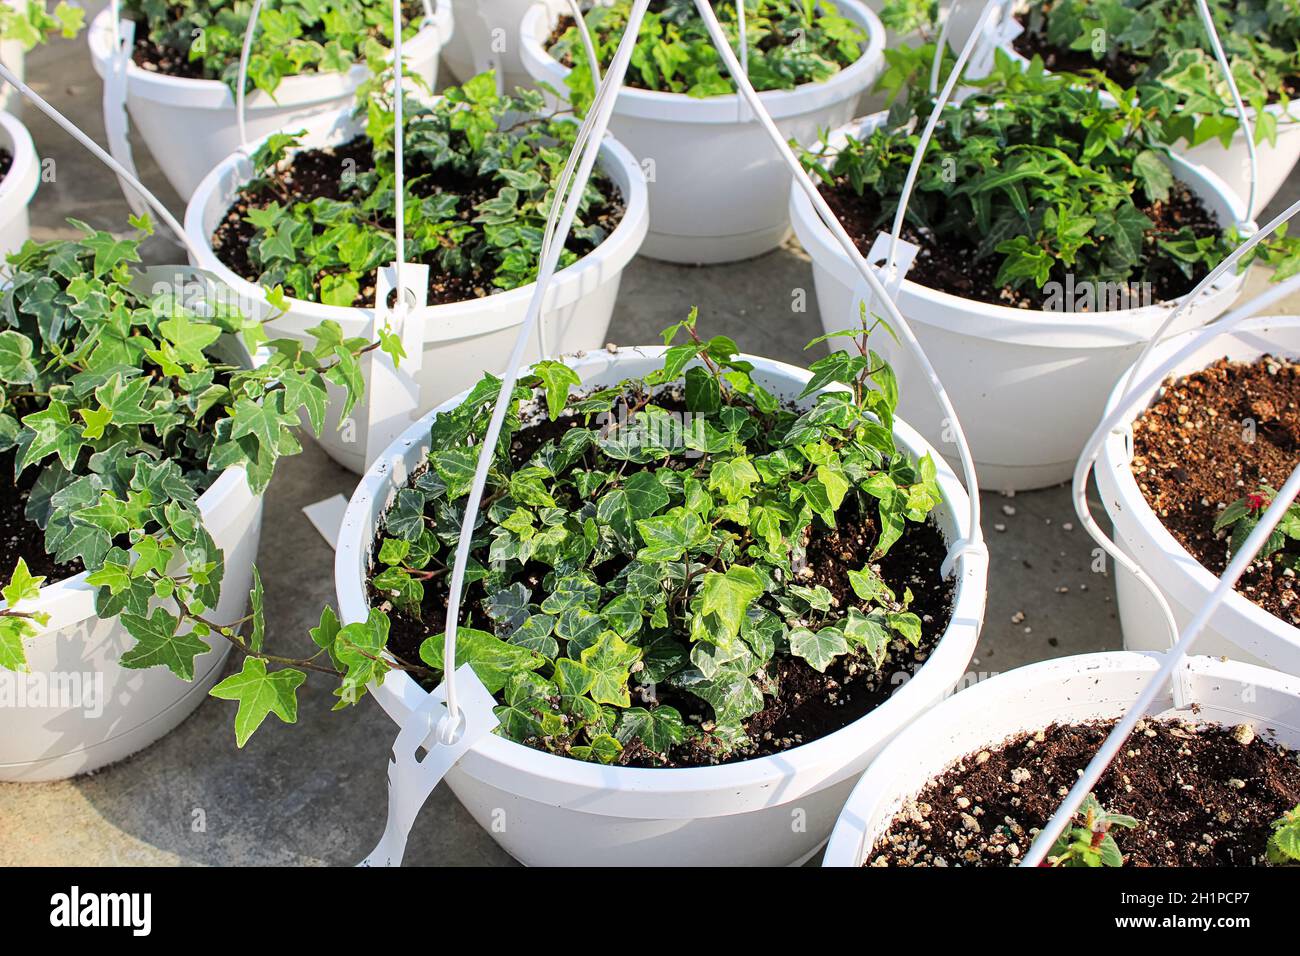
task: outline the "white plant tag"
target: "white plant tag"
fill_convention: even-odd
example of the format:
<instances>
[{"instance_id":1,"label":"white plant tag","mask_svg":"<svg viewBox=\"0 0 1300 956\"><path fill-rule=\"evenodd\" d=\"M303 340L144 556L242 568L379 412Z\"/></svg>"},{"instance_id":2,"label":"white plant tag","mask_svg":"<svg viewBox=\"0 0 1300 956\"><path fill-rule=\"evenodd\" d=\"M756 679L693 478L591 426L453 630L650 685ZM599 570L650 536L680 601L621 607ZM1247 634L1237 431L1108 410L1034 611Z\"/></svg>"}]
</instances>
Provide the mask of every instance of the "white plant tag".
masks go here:
<instances>
[{"instance_id":1,"label":"white plant tag","mask_svg":"<svg viewBox=\"0 0 1300 956\"><path fill-rule=\"evenodd\" d=\"M883 232L877 235L866 258L867 264L873 268L892 301L896 301L901 284L919 252L919 246L899 237L892 273L885 273L884 264L889 254L891 235ZM872 288L860 277L852 293L853 321L857 320L857 311L865 302L865 311L868 317L872 314L875 298Z\"/></svg>"},{"instance_id":2,"label":"white plant tag","mask_svg":"<svg viewBox=\"0 0 1300 956\"><path fill-rule=\"evenodd\" d=\"M364 866L400 866L410 831L420 810L438 783L459 759L499 724L493 710L496 702L468 663L454 671L463 722L458 737L450 744L440 743L438 734L440 722L449 717L445 699L445 683L440 683L411 714L400 729L394 744L388 770L388 813L384 832L376 847L359 865ZM421 760L417 755L421 749L427 752Z\"/></svg>"},{"instance_id":3,"label":"white plant tag","mask_svg":"<svg viewBox=\"0 0 1300 956\"><path fill-rule=\"evenodd\" d=\"M367 468L409 425L419 406L419 387L417 376L422 364L424 341L423 307L427 301L428 265L407 262L402 265L403 283L406 289L406 308L387 309L390 294L396 287L396 265L386 266L378 272L375 309L376 339L380 328L390 327L399 335L406 356L396 366L388 354L378 349L368 353L363 367L367 376L366 420L357 424L365 431L356 437L363 443Z\"/></svg>"},{"instance_id":4,"label":"white plant tag","mask_svg":"<svg viewBox=\"0 0 1300 956\"><path fill-rule=\"evenodd\" d=\"M336 548L339 533L349 501L342 493L306 506L302 510L305 515L331 548Z\"/></svg>"},{"instance_id":5,"label":"white plant tag","mask_svg":"<svg viewBox=\"0 0 1300 956\"><path fill-rule=\"evenodd\" d=\"M107 74L103 80L102 110L110 155L133 175L139 178L129 140L129 119L127 111L127 68L130 63L134 46L135 23L125 18L118 23L122 44L111 53ZM118 181L123 194L134 214L140 216L148 211L148 204L120 175Z\"/></svg>"}]
</instances>

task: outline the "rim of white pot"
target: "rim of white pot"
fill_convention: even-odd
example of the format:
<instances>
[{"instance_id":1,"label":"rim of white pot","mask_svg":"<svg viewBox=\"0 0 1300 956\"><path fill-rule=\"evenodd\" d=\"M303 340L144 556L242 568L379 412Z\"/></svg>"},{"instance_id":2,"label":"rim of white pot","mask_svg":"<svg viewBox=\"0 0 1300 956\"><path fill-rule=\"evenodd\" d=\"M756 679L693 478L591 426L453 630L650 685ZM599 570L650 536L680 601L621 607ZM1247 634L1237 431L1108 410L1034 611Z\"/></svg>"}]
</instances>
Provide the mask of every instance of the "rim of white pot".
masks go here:
<instances>
[{"instance_id":1,"label":"rim of white pot","mask_svg":"<svg viewBox=\"0 0 1300 956\"><path fill-rule=\"evenodd\" d=\"M176 77L143 69L130 60L126 66L129 94L154 102L194 109L226 110L236 108L234 94L224 81ZM333 100L350 95L370 74L365 63L358 63L345 72L324 72L297 74L284 77L272 95L257 88L246 96L246 106L249 111L286 108ZM87 41L96 73L102 79L109 74L114 42L114 27L110 8L105 8L92 21L87 34ZM434 58L450 25L449 5L440 3L434 22L424 25L414 37L403 44L404 59Z\"/></svg>"},{"instance_id":2,"label":"rim of white pot","mask_svg":"<svg viewBox=\"0 0 1300 956\"><path fill-rule=\"evenodd\" d=\"M924 322L952 332L1023 344L1066 347L1110 347L1145 343L1157 330L1171 311L1187 297L1137 308L1083 312L1048 311L1015 308L967 299L904 278L899 297L924 310ZM794 183L790 196L790 212L798 239L816 263L836 271L840 280L855 288L860 284L855 268L816 213L806 194ZM1232 224L1244 232L1257 229L1256 224L1245 220L1245 203L1217 174L1174 153L1166 157L1176 177L1190 187L1222 221L1226 214ZM888 118L884 111L854 120L832 131L820 144L839 149L850 137L863 138ZM1245 273L1230 272L1220 277L1199 299L1203 304L1218 294L1235 293L1244 281ZM1203 323L1194 304L1186 310L1174 332Z\"/></svg>"},{"instance_id":3,"label":"rim of white pot","mask_svg":"<svg viewBox=\"0 0 1300 956\"><path fill-rule=\"evenodd\" d=\"M883 63L885 30L877 15L857 0L834 0L841 14L852 20L868 34L859 59L824 81L807 83L790 90L770 90L759 94L764 106L774 120L808 113L858 94L873 82ZM618 93L615 114L679 123L733 124L748 116L747 108L737 93L697 99L686 94L644 90L625 85ZM543 45L560 16L542 4L536 4L524 15L519 32L520 55L526 70L535 80L549 83L559 94L564 95L566 78L571 69L552 58Z\"/></svg>"},{"instance_id":4,"label":"rim of white pot","mask_svg":"<svg viewBox=\"0 0 1300 956\"><path fill-rule=\"evenodd\" d=\"M572 305L634 259L649 229L648 195L644 174L632 154L611 136L601 142L597 166L621 189L625 208L620 222L596 248L555 275L545 297L544 312ZM205 255L194 265L211 272L235 290L240 299L265 303L265 289L230 270L215 254L205 221L209 208L219 201L223 216L231 200L223 198L229 184L244 184L254 175L250 156L272 133L250 144L248 154L241 150L229 155L203 178L186 207L184 229L193 246ZM511 305L523 305L533 294L536 282L479 298L426 306L411 313L424 318L427 344L471 337L520 324L523 314L512 315ZM281 328L300 325L302 330L327 319L338 322L346 335L362 335L374 316L374 308L333 306L290 297L286 316L275 320ZM307 134L302 148L339 144L364 129L352 116L352 106L334 112L329 135ZM292 124L279 132L296 132L301 126Z\"/></svg>"},{"instance_id":5,"label":"rim of white pot","mask_svg":"<svg viewBox=\"0 0 1300 956\"><path fill-rule=\"evenodd\" d=\"M89 572L83 571L75 575L42 587L37 598L21 602L21 610L28 612L45 612L51 615L49 623L42 628L43 632L53 631L95 616L94 598L97 588L85 582ZM243 509L240 503L254 496L247 482L245 469L241 464L224 469L211 486L198 497L197 501L205 528L216 538L241 515ZM0 600L0 610L8 607L7 602ZM9 569L0 569L7 574Z\"/></svg>"},{"instance_id":6,"label":"rim of white pot","mask_svg":"<svg viewBox=\"0 0 1300 956\"><path fill-rule=\"evenodd\" d=\"M1218 576L1210 572L1171 534L1151 508L1138 486L1131 469L1133 425L1163 387L1163 382L1145 393L1141 402L1131 408L1119 426L1108 435L1100 450L1095 472L1101 498L1108 511L1115 507L1126 512L1126 523L1133 523L1186 582L1185 592L1177 596L1186 607L1198 607L1218 585ZM1262 630L1277 639L1300 647L1300 629L1277 617L1233 589L1222 604L1242 617L1248 625ZM1281 326L1300 332L1300 316L1264 316L1247 320L1227 334L1236 337L1258 334L1260 349L1256 357L1270 350L1300 360L1300 348L1288 349L1269 342L1268 332ZM1144 378L1186 344L1186 337L1176 337L1157 346L1144 364ZM1109 397L1103 417L1107 416L1120 404L1132 370L1132 365L1116 384ZM1203 361L1192 358L1175 367L1164 378L1185 376L1205 369Z\"/></svg>"},{"instance_id":7,"label":"rim of white pot","mask_svg":"<svg viewBox=\"0 0 1300 956\"><path fill-rule=\"evenodd\" d=\"M1161 655L1121 651L1084 654L1037 662L1008 671L959 692L917 719L884 748L855 786L838 819L826 849L823 866L860 866L905 800L915 797L928 783L966 755L999 746L1017 733L1045 728L1053 720L1037 711L1022 717L1012 714L1007 704L1025 698L1029 689L1064 682L1077 682L1076 687L1062 688L1062 702L1074 702L1105 674L1130 674L1134 680L1134 694L1160 668ZM1296 730L1300 732L1300 678L1255 665L1200 656L1187 658L1175 680L1199 675L1211 680L1270 690L1296 698ZM999 729L984 734L964 733L959 741L951 740L951 728L961 726L980 728L991 722ZM1130 701L1108 716L1118 716ZM1252 715L1243 707L1241 717L1251 719Z\"/></svg>"},{"instance_id":8,"label":"rim of white pot","mask_svg":"<svg viewBox=\"0 0 1300 956\"><path fill-rule=\"evenodd\" d=\"M952 612L950 624L923 665L884 703L844 728L781 753L718 766L686 768L636 768L604 766L544 752L492 734L471 749L481 760L474 771L477 777L486 769L498 779L519 773L576 789L608 790L642 797L644 814L658 818L693 816L690 795L734 787L767 788L776 803L799 796L782 788L796 776L814 779L813 790L828 786L850 775L843 767L865 748L858 741L876 727L887 729L886 738L914 714L945 695L960 677L974 652L986 600L987 562L966 552L956 560ZM345 623L364 620L369 612L366 581L375 529L367 513L377 500L387 506L398 489L393 480L405 453L415 445L427 450L433 417L460 404L467 391L440 405L411 426L372 464L355 490L342 523L336 553L336 584L341 618ZM943 501L938 507L949 512L958 537L970 537L968 499L956 475L911 427L896 419L894 433L900 447L917 456L929 451L935 462ZM395 720L416 706L428 696L406 672L394 670L372 692ZM744 355L758 371L786 377L794 384L809 381L809 371L758 356ZM566 359L579 373L609 365L611 353L601 352ZM666 350L661 346L621 348L613 356L656 358ZM606 812L599 805L581 807L592 813ZM627 806L619 806L618 815L634 812ZM944 673L956 675L945 682Z\"/></svg>"},{"instance_id":9,"label":"rim of white pot","mask_svg":"<svg viewBox=\"0 0 1300 956\"><path fill-rule=\"evenodd\" d=\"M13 158L9 171L0 182L0 210L7 210L9 206L22 207L27 205L35 193L39 179L39 161L32 138L24 125L11 113L0 111L0 145L4 145L11 153Z\"/></svg>"}]
</instances>

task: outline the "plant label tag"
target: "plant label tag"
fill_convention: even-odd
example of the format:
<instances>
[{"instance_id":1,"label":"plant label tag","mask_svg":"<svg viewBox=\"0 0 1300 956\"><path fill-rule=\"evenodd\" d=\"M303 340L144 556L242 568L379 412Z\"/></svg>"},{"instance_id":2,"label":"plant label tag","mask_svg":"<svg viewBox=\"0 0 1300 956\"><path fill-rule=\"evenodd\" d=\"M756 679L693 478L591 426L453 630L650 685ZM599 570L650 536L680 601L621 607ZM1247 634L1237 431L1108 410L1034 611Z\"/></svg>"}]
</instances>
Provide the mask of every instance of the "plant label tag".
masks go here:
<instances>
[{"instance_id":1,"label":"plant label tag","mask_svg":"<svg viewBox=\"0 0 1300 956\"><path fill-rule=\"evenodd\" d=\"M445 679L412 711L401 727L393 746L388 771L388 814L384 832L374 851L361 862L359 866L397 866L401 864L410 831L420 810L438 783L459 759L499 724L494 712L495 700L468 663L457 668L454 675L461 717L458 734L451 743L442 743L439 734L440 724L451 718L446 703Z\"/></svg>"},{"instance_id":2,"label":"plant label tag","mask_svg":"<svg viewBox=\"0 0 1300 956\"><path fill-rule=\"evenodd\" d=\"M107 74L103 80L102 113L111 156L132 174L139 178L129 140L129 120L126 107L127 99L127 72L134 48L135 22L122 18L117 26L122 44L112 51ZM121 177L117 177L122 192L134 214L140 216L149 211L148 203Z\"/></svg>"},{"instance_id":3,"label":"plant label tag","mask_svg":"<svg viewBox=\"0 0 1300 956\"><path fill-rule=\"evenodd\" d=\"M900 238L897 244L893 270L886 272L884 264L889 255L891 236L881 232L876 237L865 259L868 265L876 272L890 299L896 301L901 284L919 252L919 246ZM870 285L860 277L855 287L851 300L855 307L865 310L868 315L872 314L875 296Z\"/></svg>"}]
</instances>

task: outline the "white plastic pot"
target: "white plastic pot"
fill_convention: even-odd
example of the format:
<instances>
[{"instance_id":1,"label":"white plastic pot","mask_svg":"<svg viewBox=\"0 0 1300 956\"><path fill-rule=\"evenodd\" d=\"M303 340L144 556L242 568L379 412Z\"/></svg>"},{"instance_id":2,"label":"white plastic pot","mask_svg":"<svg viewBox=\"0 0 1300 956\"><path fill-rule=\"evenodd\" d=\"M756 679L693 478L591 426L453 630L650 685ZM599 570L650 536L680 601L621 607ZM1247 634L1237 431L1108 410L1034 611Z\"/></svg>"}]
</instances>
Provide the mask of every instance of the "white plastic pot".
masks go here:
<instances>
[{"instance_id":1,"label":"white plastic pot","mask_svg":"<svg viewBox=\"0 0 1300 956\"><path fill-rule=\"evenodd\" d=\"M1277 102L1264 108L1277 119L1276 144L1262 141L1256 144L1258 179L1257 183L1256 214L1269 204L1287 180L1300 159L1300 104L1293 101L1287 106ZM1188 161L1203 166L1224 181L1244 202L1249 195L1250 183L1250 163L1245 131L1239 127L1227 148L1216 138L1189 148L1184 140L1175 146ZM1002 47L1003 51L1019 62L1027 64L1028 60L1010 47ZM1246 114L1253 130L1257 110L1247 105ZM1221 77L1217 64L1210 67Z\"/></svg>"},{"instance_id":2,"label":"white plastic pot","mask_svg":"<svg viewBox=\"0 0 1300 956\"><path fill-rule=\"evenodd\" d=\"M688 264L728 262L756 256L777 247L790 232L786 198L792 181L789 172L759 124L751 118L741 98L735 94L701 99L684 95L625 88L619 91L610 129L641 161L649 180L650 232L642 252L656 259ZM865 30L868 39L858 60L823 83L807 84L790 91L763 91L760 98L784 136L806 144L815 141L822 131L851 119L858 95L870 86L883 66L884 30L878 18L857 0L838 0L838 10ZM548 83L563 95L569 69L551 57L543 47L557 20L556 14L539 4L527 12L521 28L521 51L525 67L535 80Z\"/></svg>"},{"instance_id":3,"label":"white plastic pot","mask_svg":"<svg viewBox=\"0 0 1300 956\"><path fill-rule=\"evenodd\" d=\"M1132 453L1132 423L1155 397L1154 389L1125 419L1123 429L1111 433L1102 448L1095 470L1098 493L1114 526L1113 539L1152 579L1170 604L1180 629L1184 628L1214 590L1218 580L1169 533L1142 494L1130 468ZM1195 647L1201 653L1231 657L1300 674L1300 630L1233 591L1218 608ZM1253 318L1230 333L1214 338L1170 372L1168 377L1180 377L1200 370L1222 357L1250 363L1266 353L1300 359L1300 316ZM1168 628L1154 599L1127 570L1116 567L1116 587L1125 648L1132 650L1165 650L1169 645ZM1158 346L1144 365L1144 378L1187 343L1189 333ZM1126 371L1109 398L1106 413L1117 407L1129 375Z\"/></svg>"},{"instance_id":4,"label":"white plastic pot","mask_svg":"<svg viewBox=\"0 0 1300 956\"><path fill-rule=\"evenodd\" d=\"M648 218L645 181L632 155L613 139L604 140L597 166L617 185L626 203L623 219L594 251L556 274L547 293L542 313L548 349L555 353L603 347L623 270L636 254L646 234ZM421 415L476 382L485 371L502 372L535 286L530 285L476 299L431 306L418 310L425 323L425 352L418 377ZM211 272L236 291L244 306L263 318L271 313L261 288L234 274L212 252L211 237L241 188L254 174L246 154L239 152L226 157L201 183L186 210L185 229L193 245L205 253L195 265ZM357 403L350 422L339 428L343 392L330 384L330 405L319 442L333 460L358 473L366 469L368 397ZM345 336L366 336L373 320L374 310L331 306L291 298L291 310L268 325L273 334L311 341L306 330L328 318L339 322ZM313 122L305 142L310 146L336 145L350 139L362 130L347 108ZM541 358L535 338L524 361L531 363Z\"/></svg>"},{"instance_id":5,"label":"white plastic pot","mask_svg":"<svg viewBox=\"0 0 1300 956\"><path fill-rule=\"evenodd\" d=\"M1043 729L1050 725L1121 718L1159 667L1158 657L1126 652L1109 652L1066 657L1021 667L989 679L944 701L898 736L870 766L853 791L836 824L823 860L823 866L860 866L905 803L962 757L997 746L1021 733ZM1224 662L1205 657L1188 658L1178 673L1186 692L1185 701L1199 706L1178 708L1168 687L1151 709L1152 716L1227 725L1250 724L1260 733L1274 733L1278 742L1292 748L1300 747L1300 679L1239 662Z\"/></svg>"},{"instance_id":6,"label":"white plastic pot","mask_svg":"<svg viewBox=\"0 0 1300 956\"><path fill-rule=\"evenodd\" d=\"M7 255L18 250L29 237L29 221L28 206L35 193L39 179L39 159L28 131L17 118L7 112L0 112L0 145L14 156L11 167L0 183L0 265Z\"/></svg>"},{"instance_id":7,"label":"white plastic pot","mask_svg":"<svg viewBox=\"0 0 1300 956\"><path fill-rule=\"evenodd\" d=\"M208 639L214 649L195 658L195 680L184 683L165 668L125 669L118 662L121 654L135 644L117 618L101 619L94 613L94 587L86 583L84 573L43 587L37 601L21 603L20 610L48 612L52 619L40 635L24 643L30 671L25 674L0 669L0 781L39 781L59 779L95 770L134 754L165 735L197 708L219 677L230 646L222 637ZM211 618L218 623L230 623L244 616L261 529L262 499L251 492L241 467L226 470L198 500L207 530L224 555L225 567L221 598Z\"/></svg>"},{"instance_id":8,"label":"white plastic pot","mask_svg":"<svg viewBox=\"0 0 1300 956\"><path fill-rule=\"evenodd\" d=\"M904 279L897 301L957 408L975 459L981 488L1009 491L1041 488L1069 480L1084 443L1098 421L1107 392L1172 310L1174 303L1097 312L1049 312L1018 309L969 300ZM796 235L811 258L822 325L828 332L851 327L857 320L859 303L865 290L853 265L820 220L802 190L791 189L789 202ZM922 424L923 437L941 449L953 450L944 422L934 422L933 405L919 369L909 353L884 332L873 338L873 346L894 366L901 383L900 415ZM1189 185L1225 227L1243 222L1242 202L1213 174L1174 155L1169 161L1176 177ZM1225 312L1239 293L1245 274L1227 275L1185 312L1171 333L1197 327ZM864 137L886 118L882 112L837 129L828 140L832 147L841 147L849 136Z\"/></svg>"},{"instance_id":9,"label":"white plastic pot","mask_svg":"<svg viewBox=\"0 0 1300 956\"><path fill-rule=\"evenodd\" d=\"M517 87L534 87L534 80L526 71L520 54L519 29L525 14L538 0L451 0L455 29L442 50L443 61L458 82L463 82L490 68L497 70L505 90L510 93ZM545 0L546 9L561 14L569 9L565 0Z\"/></svg>"},{"instance_id":10,"label":"white plastic pot","mask_svg":"<svg viewBox=\"0 0 1300 956\"><path fill-rule=\"evenodd\" d=\"M474 746L445 779L474 818L515 858L533 865L777 865L802 861L821 847L852 781L882 744L961 681L974 650L984 612L987 560L967 553L957 559L953 617L948 629L923 667L878 708L838 732L779 754L722 766L686 769L650 769L600 766L546 753L491 735ZM340 532L336 563L336 586L344 622L365 620L368 610L366 583L375 531L396 494L428 455L430 425L436 411L415 424L371 467L353 495ZM662 366L663 347L604 350L570 361L586 387L610 386ZM954 474L940 463L938 478L943 498L934 515L946 541L970 536L968 500ZM426 694L405 672L393 671L371 692L400 726ZM748 355L757 381L782 398L794 399L809 379L808 371ZM918 456L930 450L914 430L897 420L894 434L900 448ZM449 410L464 398L458 395L437 411Z\"/></svg>"},{"instance_id":11,"label":"white plastic pot","mask_svg":"<svg viewBox=\"0 0 1300 956\"><path fill-rule=\"evenodd\" d=\"M127 67L127 110L133 123L168 180L183 200L188 200L207 173L240 146L234 93L225 82L172 77L147 71L130 62ZM366 65L358 65L347 73L309 73L283 78L273 97L257 89L246 98L246 129L250 142L282 129L295 129L324 114L332 114L352 105L356 89L370 75ZM451 28L451 15L447 0L439 3L436 20L402 46L407 69L435 84L439 51ZM94 18L87 34L94 67L102 81L110 74L114 44L114 26L107 8Z\"/></svg>"}]
</instances>

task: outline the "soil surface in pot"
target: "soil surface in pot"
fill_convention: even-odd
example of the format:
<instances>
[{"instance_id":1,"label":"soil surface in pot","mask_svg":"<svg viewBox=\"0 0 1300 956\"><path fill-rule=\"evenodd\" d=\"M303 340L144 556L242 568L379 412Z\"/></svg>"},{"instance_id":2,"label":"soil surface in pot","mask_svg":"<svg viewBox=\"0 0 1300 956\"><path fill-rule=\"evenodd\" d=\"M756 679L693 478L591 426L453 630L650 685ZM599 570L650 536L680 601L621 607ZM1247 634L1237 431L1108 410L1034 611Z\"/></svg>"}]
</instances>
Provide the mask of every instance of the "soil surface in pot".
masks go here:
<instances>
[{"instance_id":1,"label":"soil surface in pot","mask_svg":"<svg viewBox=\"0 0 1300 956\"><path fill-rule=\"evenodd\" d=\"M144 21L136 20L136 36L132 58L136 66L149 72L184 79L216 79L205 70L202 60L191 60L186 52L169 45L155 43L147 34L147 25ZM424 18L424 9L421 0L406 0L403 6L408 22ZM237 67L238 61L237 55L234 62Z\"/></svg>"},{"instance_id":2,"label":"soil surface in pot","mask_svg":"<svg viewBox=\"0 0 1300 956\"><path fill-rule=\"evenodd\" d=\"M1228 562L1228 531L1212 530L1220 510L1262 486L1281 487L1300 458L1300 365L1287 360L1266 356L1251 364L1219 360L1205 370L1166 382L1158 399L1135 421L1132 471L1145 500L1173 536L1212 573L1220 576ZM1241 578L1236 590L1283 621L1300 625L1300 596L1294 575L1266 559L1254 563Z\"/></svg>"},{"instance_id":3,"label":"soil surface in pot","mask_svg":"<svg viewBox=\"0 0 1300 956\"><path fill-rule=\"evenodd\" d=\"M1127 866L1242 866L1263 864L1273 822L1300 803L1300 754L1280 746L1245 725L1237 728L1153 720L1140 724L1094 793L1107 812L1130 815L1138 821L1136 829L1111 829ZM900 811L864 866L1013 866L1032 841L1032 832L1045 824L1115 722L1107 721L1075 725L1053 725L1035 734L1022 734L994 748L968 755L931 782Z\"/></svg>"},{"instance_id":4,"label":"soil surface in pot","mask_svg":"<svg viewBox=\"0 0 1300 956\"><path fill-rule=\"evenodd\" d=\"M977 259L979 231L973 224L964 235L940 238L906 220L901 236L921 248L906 278L926 287L971 300L1010 308L1043 309L1047 297L1031 284L1017 289L997 286L996 281L1003 255L996 253ZM1189 226L1198 238L1216 235L1221 231L1216 218L1186 184L1175 182L1167 202L1136 203L1155 224L1144 239L1149 260L1146 269L1153 303L1175 299L1191 290L1206 272L1199 268L1191 278L1174 265L1171 257L1157 251L1154 236ZM860 251L867 256L877 235L891 229L896 203L883 204L879 196L868 189L858 196L844 176L833 185L822 185L819 190ZM1050 278L1066 286L1065 274L1058 263ZM1149 304L1138 300L1133 305Z\"/></svg>"},{"instance_id":5,"label":"soil surface in pot","mask_svg":"<svg viewBox=\"0 0 1300 956\"><path fill-rule=\"evenodd\" d=\"M1049 43L1045 32L1030 30L1027 16L1021 15L1016 18L1025 30L1012 41L1013 50L1029 59L1036 55L1040 56L1048 71L1080 73L1099 68L1111 79L1127 88L1133 86L1146 70L1149 62L1126 51L1114 51L1103 61L1097 61L1089 50L1062 49ZM1269 103L1278 102L1283 91L1290 99L1300 93L1300 77L1287 77L1284 90L1269 89Z\"/></svg>"},{"instance_id":6,"label":"soil surface in pot","mask_svg":"<svg viewBox=\"0 0 1300 956\"><path fill-rule=\"evenodd\" d=\"M370 140L364 136L359 136L337 147L301 150L278 169L273 181L243 189L212 235L212 250L227 267L250 282L258 283L259 272L249 259L248 246L258 240L259 229L246 219L249 209L265 206L274 201L286 206L322 198L344 201L361 186L342 188L341 170L351 169L356 180L375 168ZM445 168L434 172L418 154L407 158L409 179L421 178L420 197L450 191L461 197L459 216L468 223L477 215L473 206L496 197L501 185L490 177L467 178ZM435 305L477 299L502 290L493 287L491 272L478 266L472 274L462 276L444 270L432 250L420 260L429 266L428 305ZM618 188L607 179L601 179L602 192L612 198L600 207L589 208L584 220L602 226L608 236L623 218L624 206ZM371 272L352 305L363 308L374 306L376 274ZM582 257L596 248L591 242L571 236L565 247Z\"/></svg>"},{"instance_id":7,"label":"soil surface in pot","mask_svg":"<svg viewBox=\"0 0 1300 956\"><path fill-rule=\"evenodd\" d=\"M765 696L766 706L743 723L753 745L736 749L722 757L690 740L669 750L667 763L632 739L617 762L628 767L691 767L728 763L776 754L835 732L875 709L922 667L948 627L952 613L954 581L941 579L939 571L948 549L943 536L932 523L913 524L878 563L883 580L898 594L912 590L911 610L922 618L922 638L916 647L896 637L878 670L864 656L840 656L821 674L801 658L778 653L770 667L780 696ZM838 530L816 525L807 547L807 564L812 573L799 582L808 586L825 585L842 607L857 601L846 574L868 562L879 533L875 513L863 516L846 504ZM387 649L401 661L419 664L419 647L429 634L441 632L446 618L446 589L427 588L422 622L396 610L387 611L392 624ZM579 419L563 418L522 429L515 435L511 457L521 465L546 441L556 439ZM709 705L692 695L660 683L656 702L676 707L689 725L700 726L711 718ZM477 585L468 585L461 623L491 631L494 625L480 607L485 596ZM548 568L538 564L527 585L537 591ZM428 670L412 674L428 690L436 684ZM673 402L657 395L655 403L671 410ZM378 606L385 597L371 590L371 602ZM607 566L608 580L616 578L619 568ZM633 691L634 706L643 703Z\"/></svg>"},{"instance_id":8,"label":"soil surface in pot","mask_svg":"<svg viewBox=\"0 0 1300 956\"><path fill-rule=\"evenodd\" d=\"M19 558L24 559L31 574L45 577L49 584L74 576L85 569L79 559L65 564L58 564L45 552L45 532L25 516L30 490L38 471L30 468L26 475L17 482L8 479L0 484L0 577L7 581ZM0 454L0 468L6 476L12 476L14 469L14 451Z\"/></svg>"},{"instance_id":9,"label":"soil surface in pot","mask_svg":"<svg viewBox=\"0 0 1300 956\"><path fill-rule=\"evenodd\" d=\"M13 160L13 154L7 149L0 146L0 183L4 180L12 166Z\"/></svg>"}]
</instances>

